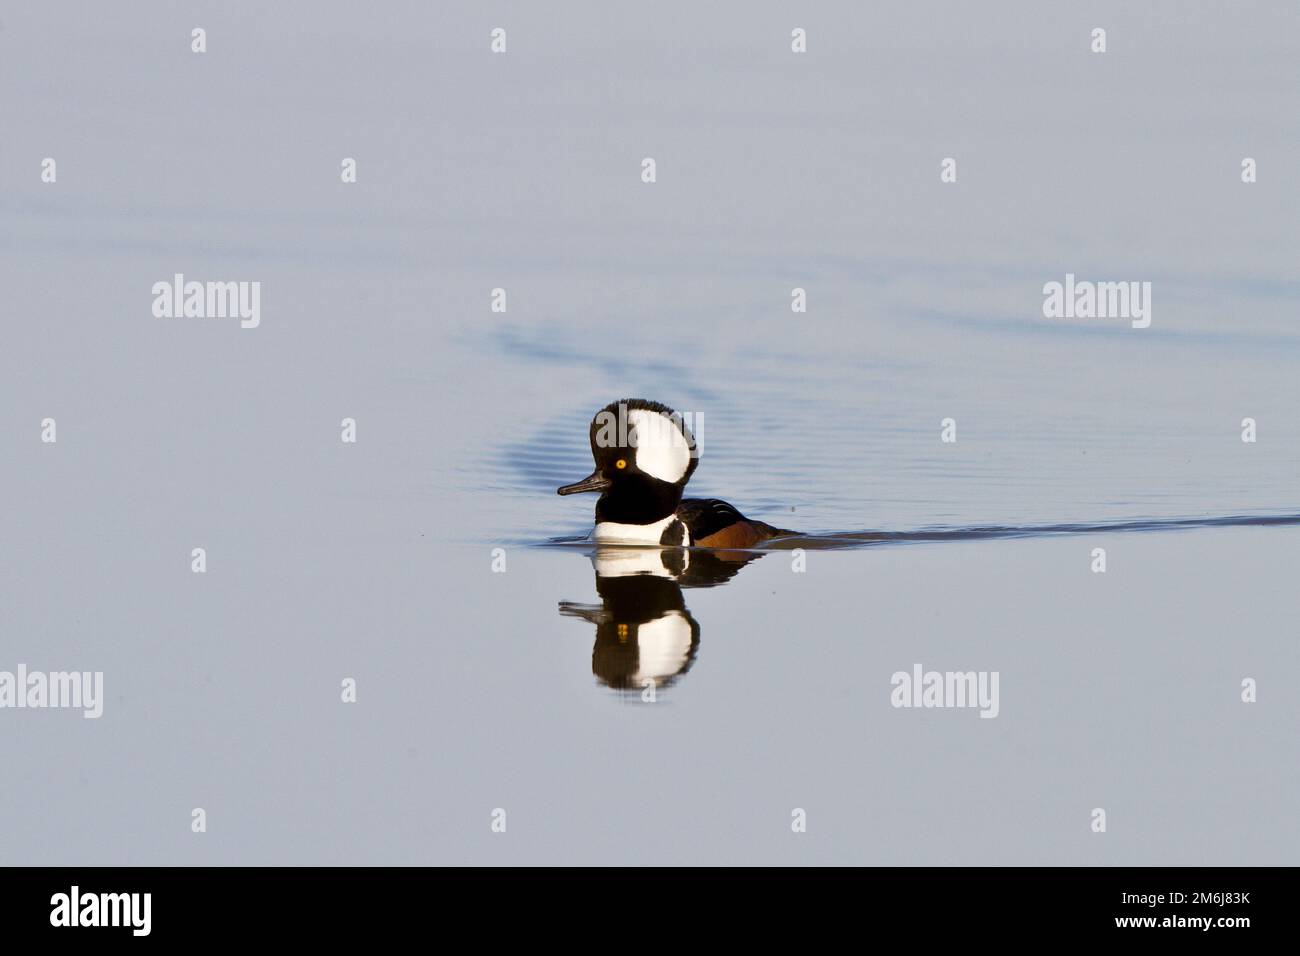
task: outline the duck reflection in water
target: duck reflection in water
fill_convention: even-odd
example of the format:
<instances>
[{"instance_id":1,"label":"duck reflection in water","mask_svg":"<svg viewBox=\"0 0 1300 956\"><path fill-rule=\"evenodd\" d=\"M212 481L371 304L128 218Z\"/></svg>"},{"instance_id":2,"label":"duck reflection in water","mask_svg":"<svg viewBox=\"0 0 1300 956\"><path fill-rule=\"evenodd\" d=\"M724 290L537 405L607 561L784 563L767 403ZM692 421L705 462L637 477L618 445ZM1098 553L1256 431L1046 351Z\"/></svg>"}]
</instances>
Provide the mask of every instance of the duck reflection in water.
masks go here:
<instances>
[{"instance_id":1,"label":"duck reflection in water","mask_svg":"<svg viewBox=\"0 0 1300 956\"><path fill-rule=\"evenodd\" d=\"M762 556L762 552L694 550L673 548L601 547L590 555L596 574L596 588L601 604L581 604L562 600L559 605L560 615L582 619L597 627L591 667L598 681L615 690L639 692L648 687L663 688L671 685L693 665L700 642L701 628L686 606L682 588L710 587L726 582L750 562Z\"/></svg>"}]
</instances>

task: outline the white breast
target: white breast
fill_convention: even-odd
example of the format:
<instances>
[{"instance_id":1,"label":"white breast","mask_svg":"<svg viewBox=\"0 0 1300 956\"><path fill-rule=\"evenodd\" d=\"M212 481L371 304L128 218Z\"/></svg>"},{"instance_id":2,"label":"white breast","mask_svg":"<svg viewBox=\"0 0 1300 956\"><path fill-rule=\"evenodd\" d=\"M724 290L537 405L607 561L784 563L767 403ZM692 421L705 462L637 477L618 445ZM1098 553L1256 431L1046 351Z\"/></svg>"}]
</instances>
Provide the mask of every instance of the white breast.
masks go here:
<instances>
[{"instance_id":1,"label":"white breast","mask_svg":"<svg viewBox=\"0 0 1300 956\"><path fill-rule=\"evenodd\" d=\"M613 522L598 522L595 527L594 537L597 542L604 544L617 544L651 546L659 546L664 531L676 518L675 513L659 521L647 524L625 524ZM681 546L685 546L689 543L687 530L683 524Z\"/></svg>"}]
</instances>

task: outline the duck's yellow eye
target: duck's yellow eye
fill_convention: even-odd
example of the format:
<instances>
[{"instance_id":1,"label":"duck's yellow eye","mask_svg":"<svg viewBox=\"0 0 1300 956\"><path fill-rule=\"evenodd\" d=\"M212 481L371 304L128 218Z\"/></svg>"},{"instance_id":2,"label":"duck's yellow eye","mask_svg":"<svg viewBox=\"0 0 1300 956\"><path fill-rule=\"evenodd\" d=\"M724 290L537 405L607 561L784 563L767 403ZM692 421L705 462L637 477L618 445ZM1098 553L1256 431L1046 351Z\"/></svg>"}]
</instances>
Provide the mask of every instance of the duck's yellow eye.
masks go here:
<instances>
[{"instance_id":1,"label":"duck's yellow eye","mask_svg":"<svg viewBox=\"0 0 1300 956\"><path fill-rule=\"evenodd\" d=\"M615 463L615 467L620 470L626 469L627 463L626 459L619 458Z\"/></svg>"}]
</instances>

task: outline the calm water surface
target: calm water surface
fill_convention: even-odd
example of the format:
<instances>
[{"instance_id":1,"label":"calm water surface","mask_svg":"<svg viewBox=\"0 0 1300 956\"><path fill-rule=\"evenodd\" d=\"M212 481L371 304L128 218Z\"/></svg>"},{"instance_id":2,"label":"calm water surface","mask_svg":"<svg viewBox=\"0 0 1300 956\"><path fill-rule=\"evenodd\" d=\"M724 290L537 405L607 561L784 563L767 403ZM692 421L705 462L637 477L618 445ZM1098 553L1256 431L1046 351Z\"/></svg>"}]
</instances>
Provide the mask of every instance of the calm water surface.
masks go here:
<instances>
[{"instance_id":1,"label":"calm water surface","mask_svg":"<svg viewBox=\"0 0 1300 956\"><path fill-rule=\"evenodd\" d=\"M211 53L188 53L187 22L91 7L64 23L33 10L5 12L0 272L6 295L0 389L6 507L0 517L2 666L103 669L109 701L99 722L57 712L4 716L0 859L20 863L1295 863L1297 856L1300 527L1248 520L1300 513L1300 352L1296 156L1294 12L1179 16L1183 5L1111 6L1116 53L1088 60L1077 17L1042 6L806 10L817 56L791 58L787 4L746 4L633 17L605 4L510 9L510 56L485 54L488 23L470 6L411 4L369 21L317 4L207 12ZM625 395L652 398L702 417L702 461L689 490L807 535L759 555L602 554L584 543L594 502L553 493L591 470L586 428L594 410ZM262 326L152 318L149 289L174 274L263 282ZM915 666L1001 673L1000 716L891 708L890 675ZM1042 285L1065 277L1153 282L1153 324L1042 318ZM58 187L37 181L38 158L59 159ZM34 440L42 417L58 418L58 446ZM939 158L957 155L960 182L938 183ZM188 832L193 806L209 810L206 840ZM338 183L341 157L359 158L358 184ZM1259 156L1260 182L1240 184L1238 163ZM659 159L657 184L638 181L643 156ZM1111 814L1104 838L1087 829L1096 806ZM342 678L358 680L357 705L338 702ZM357 445L338 441L342 418L358 420ZM495 807L509 810L508 835L489 832ZM1259 703L1240 703L1244 677L1259 680ZM789 832L793 807L808 810L808 833ZM196 546L209 551L207 575L189 572ZM807 289L808 312L790 312L793 288ZM496 287L508 289L507 313L488 309Z\"/></svg>"}]
</instances>

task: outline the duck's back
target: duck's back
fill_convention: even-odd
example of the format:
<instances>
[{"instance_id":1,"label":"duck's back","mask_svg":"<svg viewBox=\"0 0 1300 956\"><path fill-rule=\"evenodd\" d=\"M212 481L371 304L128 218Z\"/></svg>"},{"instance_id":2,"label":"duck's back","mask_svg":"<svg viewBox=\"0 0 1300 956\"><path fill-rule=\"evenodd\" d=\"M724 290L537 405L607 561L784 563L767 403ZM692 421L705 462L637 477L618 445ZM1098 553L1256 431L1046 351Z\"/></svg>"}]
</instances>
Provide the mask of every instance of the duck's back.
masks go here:
<instances>
[{"instance_id":1,"label":"duck's back","mask_svg":"<svg viewBox=\"0 0 1300 956\"><path fill-rule=\"evenodd\" d=\"M718 499L682 499L675 516L687 526L693 546L722 549L735 548L748 548L772 538L794 533L746 517L730 504Z\"/></svg>"}]
</instances>

